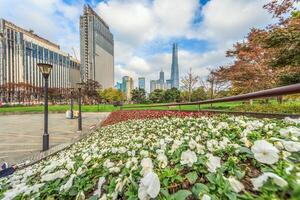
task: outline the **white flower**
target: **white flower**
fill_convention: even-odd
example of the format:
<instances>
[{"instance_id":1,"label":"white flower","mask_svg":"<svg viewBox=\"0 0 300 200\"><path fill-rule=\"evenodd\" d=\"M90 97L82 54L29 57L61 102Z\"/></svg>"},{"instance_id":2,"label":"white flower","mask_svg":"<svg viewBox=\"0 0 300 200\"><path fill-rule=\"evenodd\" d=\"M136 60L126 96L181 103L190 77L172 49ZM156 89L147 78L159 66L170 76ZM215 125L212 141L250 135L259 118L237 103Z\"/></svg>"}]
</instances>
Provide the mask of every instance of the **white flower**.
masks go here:
<instances>
[{"instance_id":1,"label":"white flower","mask_svg":"<svg viewBox=\"0 0 300 200\"><path fill-rule=\"evenodd\" d=\"M205 194L202 196L202 200L211 200L211 197L209 195Z\"/></svg>"},{"instance_id":2,"label":"white flower","mask_svg":"<svg viewBox=\"0 0 300 200\"><path fill-rule=\"evenodd\" d=\"M141 161L142 171L141 169L141 174L143 175L149 172L152 172L153 170L153 164L151 159L149 158L143 158Z\"/></svg>"},{"instance_id":3,"label":"white flower","mask_svg":"<svg viewBox=\"0 0 300 200\"><path fill-rule=\"evenodd\" d=\"M120 168L118 167L111 167L110 169L109 167L109 172L112 173L119 173L120 172Z\"/></svg>"},{"instance_id":4,"label":"white flower","mask_svg":"<svg viewBox=\"0 0 300 200\"><path fill-rule=\"evenodd\" d=\"M98 189L94 191L94 196L95 194L98 198L99 197L101 196L101 192L102 186L105 182L105 177L100 177L98 181L97 188Z\"/></svg>"},{"instance_id":5,"label":"white flower","mask_svg":"<svg viewBox=\"0 0 300 200\"><path fill-rule=\"evenodd\" d=\"M149 152L145 150L141 150L143 151L140 151L140 155L143 157L148 157L149 156Z\"/></svg>"},{"instance_id":6,"label":"white flower","mask_svg":"<svg viewBox=\"0 0 300 200\"><path fill-rule=\"evenodd\" d=\"M138 191L138 196L140 200L147 200L151 198L155 198L159 194L160 188L160 182L158 176L153 172L148 172L141 180Z\"/></svg>"},{"instance_id":7,"label":"white flower","mask_svg":"<svg viewBox=\"0 0 300 200\"><path fill-rule=\"evenodd\" d=\"M159 164L161 168L165 168L167 166L168 162L167 156L163 153L159 153L157 157L157 158L159 162Z\"/></svg>"},{"instance_id":8,"label":"white flower","mask_svg":"<svg viewBox=\"0 0 300 200\"><path fill-rule=\"evenodd\" d=\"M219 144L217 140L212 139L212 140L207 141L206 146L207 144L207 149L211 152L212 152L217 149L219 148Z\"/></svg>"},{"instance_id":9,"label":"white flower","mask_svg":"<svg viewBox=\"0 0 300 200\"><path fill-rule=\"evenodd\" d=\"M281 136L286 137L299 137L300 135L300 129L296 127L291 126L283 129L280 129L279 132L281 135Z\"/></svg>"},{"instance_id":10,"label":"white flower","mask_svg":"<svg viewBox=\"0 0 300 200\"><path fill-rule=\"evenodd\" d=\"M80 191L77 195L75 199L76 200L85 200L85 195L83 191Z\"/></svg>"},{"instance_id":11,"label":"white flower","mask_svg":"<svg viewBox=\"0 0 300 200\"><path fill-rule=\"evenodd\" d=\"M173 144L171 148L171 151L172 153L178 149L182 143L182 141L180 140L174 140Z\"/></svg>"},{"instance_id":12,"label":"white flower","mask_svg":"<svg viewBox=\"0 0 300 200\"><path fill-rule=\"evenodd\" d=\"M216 156L213 156L212 154L208 154L206 155L208 158L208 162L207 160L206 164L208 168L208 171L213 173L217 171L215 170L220 167L221 167L221 158Z\"/></svg>"},{"instance_id":13,"label":"white flower","mask_svg":"<svg viewBox=\"0 0 300 200\"><path fill-rule=\"evenodd\" d=\"M283 119L287 122L292 122L298 124L300 123L300 118L296 119L290 118L291 117L287 117Z\"/></svg>"},{"instance_id":14,"label":"white flower","mask_svg":"<svg viewBox=\"0 0 300 200\"><path fill-rule=\"evenodd\" d=\"M239 181L237 180L233 177L230 177L226 179L229 181L229 182L234 192L238 193L245 189L243 184Z\"/></svg>"},{"instance_id":15,"label":"white flower","mask_svg":"<svg viewBox=\"0 0 300 200\"><path fill-rule=\"evenodd\" d=\"M179 162L183 165L189 165L187 166L192 167L193 163L197 162L197 157L195 152L190 150L189 150L182 152L181 157L181 161Z\"/></svg>"},{"instance_id":16,"label":"white flower","mask_svg":"<svg viewBox=\"0 0 300 200\"><path fill-rule=\"evenodd\" d=\"M286 141L282 140L283 145L286 150L290 152L296 152L300 151L300 142L288 141Z\"/></svg>"},{"instance_id":17,"label":"white flower","mask_svg":"<svg viewBox=\"0 0 300 200\"><path fill-rule=\"evenodd\" d=\"M276 148L280 150L284 149L284 147L281 141L275 141L274 144Z\"/></svg>"},{"instance_id":18,"label":"white flower","mask_svg":"<svg viewBox=\"0 0 300 200\"><path fill-rule=\"evenodd\" d=\"M279 150L270 143L264 140L258 140L256 141L255 141L253 146L252 146L251 150L254 154L255 159L262 163L269 164L273 164L277 162L279 158L279 154L278 156Z\"/></svg>"},{"instance_id":19,"label":"white flower","mask_svg":"<svg viewBox=\"0 0 300 200\"><path fill-rule=\"evenodd\" d=\"M195 149L197 146L197 142L195 140L191 139L189 142L189 146L191 150Z\"/></svg>"},{"instance_id":20,"label":"white flower","mask_svg":"<svg viewBox=\"0 0 300 200\"><path fill-rule=\"evenodd\" d=\"M85 165L90 162L90 161L92 158L93 157L89 156L87 157L86 157L83 163L83 165Z\"/></svg>"},{"instance_id":21,"label":"white flower","mask_svg":"<svg viewBox=\"0 0 300 200\"><path fill-rule=\"evenodd\" d=\"M196 152L199 154L204 154L205 147L203 145L199 144L197 144L196 148Z\"/></svg>"},{"instance_id":22,"label":"white flower","mask_svg":"<svg viewBox=\"0 0 300 200\"><path fill-rule=\"evenodd\" d=\"M77 176L74 174L72 174L69 179L66 183L66 184L61 186L60 189L60 191L67 191L72 187L73 181L73 179Z\"/></svg>"},{"instance_id":23,"label":"white flower","mask_svg":"<svg viewBox=\"0 0 300 200\"><path fill-rule=\"evenodd\" d=\"M109 168L113 167L114 165L113 161L112 163L108 158L103 164L104 167Z\"/></svg>"},{"instance_id":24,"label":"white flower","mask_svg":"<svg viewBox=\"0 0 300 200\"><path fill-rule=\"evenodd\" d=\"M252 144L247 138L248 137L243 137L239 140L245 144L245 146L249 148Z\"/></svg>"},{"instance_id":25,"label":"white flower","mask_svg":"<svg viewBox=\"0 0 300 200\"><path fill-rule=\"evenodd\" d=\"M270 172L266 172L264 173L258 177L256 178L252 178L251 180L253 187L254 185L254 190L259 190L259 188L263 186L263 184L269 179L267 178L271 178L274 182L277 185L281 187L283 187L287 185L288 184L284 179L277 175L273 173Z\"/></svg>"},{"instance_id":26,"label":"white flower","mask_svg":"<svg viewBox=\"0 0 300 200\"><path fill-rule=\"evenodd\" d=\"M71 161L69 161L68 163L67 161L66 167L68 170L72 170L74 166L75 162Z\"/></svg>"},{"instance_id":27,"label":"white flower","mask_svg":"<svg viewBox=\"0 0 300 200\"><path fill-rule=\"evenodd\" d=\"M68 173L68 171L66 170L61 170L54 172L55 173L46 174L41 177L41 180L42 182L47 181L51 181L56 179L65 177Z\"/></svg>"}]
</instances>

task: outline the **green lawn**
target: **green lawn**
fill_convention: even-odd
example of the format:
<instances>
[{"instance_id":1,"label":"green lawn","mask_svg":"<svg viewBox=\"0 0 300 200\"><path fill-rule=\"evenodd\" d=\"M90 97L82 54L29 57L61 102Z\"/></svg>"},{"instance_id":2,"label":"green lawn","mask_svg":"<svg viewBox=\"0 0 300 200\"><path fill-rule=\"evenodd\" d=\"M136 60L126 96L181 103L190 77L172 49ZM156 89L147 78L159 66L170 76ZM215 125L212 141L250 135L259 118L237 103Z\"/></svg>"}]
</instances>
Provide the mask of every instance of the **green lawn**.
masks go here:
<instances>
[{"instance_id":1,"label":"green lawn","mask_svg":"<svg viewBox=\"0 0 300 200\"><path fill-rule=\"evenodd\" d=\"M25 112L32 113L36 113L43 112L43 106L41 105L37 105L39 106L20 106L8 107L4 107L0 108L0 113L14 112L18 112L22 113ZM99 107L96 105L83 105L82 107L82 111L85 112L110 112L118 109L120 108L116 108L112 105L106 105L103 104L99 105ZM70 109L70 105L49 105L49 111L52 112L65 112L65 111ZM74 105L74 110L78 110L78 106L76 105Z\"/></svg>"},{"instance_id":2,"label":"green lawn","mask_svg":"<svg viewBox=\"0 0 300 200\"><path fill-rule=\"evenodd\" d=\"M201 105L199 109L213 109L218 110L237 111L246 112L244 111L253 112L279 113L300 114L300 101L286 102L282 104L279 104L275 101L270 101L266 104L259 103L255 100L253 105L248 104L244 104L241 102L236 102L216 103L211 105L209 104ZM198 111L198 105L189 105L169 107L164 106L152 107L131 108L129 107L149 105L151 104L129 104L124 106L123 110L145 110L149 109L154 110L191 110ZM0 108L0 113L6 113L10 112L21 113L43 113L43 105L38 106L24 106L4 107ZM82 105L82 112L109 112L121 109L119 107L114 107L113 105L103 104L98 105ZM64 112L70 109L70 105L49 105L49 112ZM74 110L78 110L78 106L74 104ZM160 105L159 103L154 105Z\"/></svg>"}]
</instances>

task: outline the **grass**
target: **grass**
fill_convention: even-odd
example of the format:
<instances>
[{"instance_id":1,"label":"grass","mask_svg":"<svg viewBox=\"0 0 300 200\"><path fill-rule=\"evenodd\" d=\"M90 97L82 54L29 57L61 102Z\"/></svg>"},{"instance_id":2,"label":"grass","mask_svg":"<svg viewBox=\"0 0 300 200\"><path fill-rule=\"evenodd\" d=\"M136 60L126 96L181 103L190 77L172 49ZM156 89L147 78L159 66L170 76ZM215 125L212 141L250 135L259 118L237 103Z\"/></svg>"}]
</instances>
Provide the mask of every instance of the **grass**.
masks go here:
<instances>
[{"instance_id":1,"label":"grass","mask_svg":"<svg viewBox=\"0 0 300 200\"><path fill-rule=\"evenodd\" d=\"M217 103L210 105L211 104L201 105L199 109L209 109L229 111L252 112L278 113L300 114L300 101L291 101L280 104L273 100L263 104L262 105L261 101L254 101L254 105L247 104L240 102L235 102ZM126 104L123 109L126 110L185 110L198 111L198 105L188 105L169 107L164 106L139 108L131 108L129 107L149 105L151 104ZM43 113L43 105L38 105L36 106L24 106L2 107L0 109L0 113ZM118 107L114 107L113 105L103 104L98 105L82 105L82 112L110 112L121 109ZM64 112L70 109L70 105L49 105L49 112ZM78 106L74 104L74 110L78 110ZM160 105L159 103L154 105Z\"/></svg>"}]
</instances>

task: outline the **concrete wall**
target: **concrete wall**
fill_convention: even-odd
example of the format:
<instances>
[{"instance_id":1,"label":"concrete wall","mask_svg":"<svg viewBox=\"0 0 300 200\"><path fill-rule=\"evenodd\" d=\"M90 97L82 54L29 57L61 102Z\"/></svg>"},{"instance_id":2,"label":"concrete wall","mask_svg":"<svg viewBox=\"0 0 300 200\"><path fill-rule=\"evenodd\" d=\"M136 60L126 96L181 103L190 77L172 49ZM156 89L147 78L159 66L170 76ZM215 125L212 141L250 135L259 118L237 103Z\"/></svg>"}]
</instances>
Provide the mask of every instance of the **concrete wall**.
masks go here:
<instances>
[{"instance_id":1,"label":"concrete wall","mask_svg":"<svg viewBox=\"0 0 300 200\"><path fill-rule=\"evenodd\" d=\"M106 51L101 48L100 46L96 45L95 65L95 80L97 81L102 85L103 89L110 88L108 87L113 87L114 81L114 57Z\"/></svg>"}]
</instances>

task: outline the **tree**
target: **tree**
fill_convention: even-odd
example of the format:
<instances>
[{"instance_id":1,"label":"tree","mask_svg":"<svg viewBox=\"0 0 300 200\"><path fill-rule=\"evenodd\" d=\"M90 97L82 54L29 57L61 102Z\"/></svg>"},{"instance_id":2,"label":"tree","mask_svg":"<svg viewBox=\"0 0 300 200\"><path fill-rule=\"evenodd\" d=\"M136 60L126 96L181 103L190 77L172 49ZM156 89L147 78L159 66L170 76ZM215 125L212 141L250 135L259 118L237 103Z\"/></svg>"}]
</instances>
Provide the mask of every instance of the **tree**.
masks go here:
<instances>
[{"instance_id":1,"label":"tree","mask_svg":"<svg viewBox=\"0 0 300 200\"><path fill-rule=\"evenodd\" d=\"M149 96L149 100L153 103L162 103L164 100L164 91L160 89L155 89L155 90L151 92Z\"/></svg>"},{"instance_id":2,"label":"tree","mask_svg":"<svg viewBox=\"0 0 300 200\"><path fill-rule=\"evenodd\" d=\"M212 99L216 97L222 97L222 91L227 90L230 86L229 82L226 78L225 79L223 74L221 74L220 69L221 68L217 69L207 69L209 70L209 74L206 79L207 80L200 80L200 84L203 88L209 98Z\"/></svg>"},{"instance_id":3,"label":"tree","mask_svg":"<svg viewBox=\"0 0 300 200\"><path fill-rule=\"evenodd\" d=\"M93 103L95 101L100 102L99 95L99 90L103 89L102 88L101 84L98 84L100 83L96 81L91 79L89 79L83 84L82 93L83 97L84 95L84 99L90 103Z\"/></svg>"},{"instance_id":4,"label":"tree","mask_svg":"<svg viewBox=\"0 0 300 200\"><path fill-rule=\"evenodd\" d=\"M197 82L198 82L199 76L196 76L192 74L192 70L190 67L190 70L187 74L187 75L182 78L181 81L183 85L183 87L182 85L183 90L187 91L188 96L188 100L190 103L191 99L191 95L194 88Z\"/></svg>"},{"instance_id":5,"label":"tree","mask_svg":"<svg viewBox=\"0 0 300 200\"><path fill-rule=\"evenodd\" d=\"M140 88L135 88L137 89L133 89L131 92L131 100L136 103L145 103L146 101L146 93L144 89Z\"/></svg>"},{"instance_id":6,"label":"tree","mask_svg":"<svg viewBox=\"0 0 300 200\"><path fill-rule=\"evenodd\" d=\"M107 103L113 103L115 101L123 101L124 99L124 94L120 91L114 88L106 88L108 89L100 90L99 93L100 99L103 99L101 100Z\"/></svg>"},{"instance_id":7,"label":"tree","mask_svg":"<svg viewBox=\"0 0 300 200\"><path fill-rule=\"evenodd\" d=\"M285 73L281 73L280 78L279 85L285 85L299 83L300 79L300 19L300 11L293 11L289 17L285 18L284 17L289 12L295 9L293 2L300 2L298 1L285 0L280 3L277 1L273 1L265 6L268 8L269 12L273 13L273 16L279 18L280 22L270 27L267 31L268 33L266 37L262 37L260 38L264 48L268 51L272 53L273 57L269 60L268 64L276 69L285 69Z\"/></svg>"},{"instance_id":8,"label":"tree","mask_svg":"<svg viewBox=\"0 0 300 200\"><path fill-rule=\"evenodd\" d=\"M168 89L164 92L164 101L167 102L179 102L180 100L180 92L177 88L173 87L174 88Z\"/></svg>"},{"instance_id":9,"label":"tree","mask_svg":"<svg viewBox=\"0 0 300 200\"><path fill-rule=\"evenodd\" d=\"M191 99L192 102L197 101L206 100L208 97L206 92L203 86L201 86L199 87L192 92Z\"/></svg>"}]
</instances>

